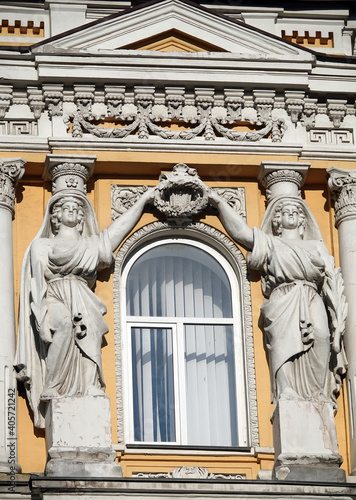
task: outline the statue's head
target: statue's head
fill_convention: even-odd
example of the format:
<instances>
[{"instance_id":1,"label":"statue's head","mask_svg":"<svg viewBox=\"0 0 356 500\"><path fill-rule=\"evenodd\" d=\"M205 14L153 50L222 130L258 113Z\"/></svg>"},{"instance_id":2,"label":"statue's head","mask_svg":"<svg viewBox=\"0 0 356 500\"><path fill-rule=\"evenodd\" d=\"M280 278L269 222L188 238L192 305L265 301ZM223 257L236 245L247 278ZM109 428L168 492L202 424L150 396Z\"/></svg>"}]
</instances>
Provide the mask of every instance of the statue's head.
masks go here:
<instances>
[{"instance_id":1,"label":"statue's head","mask_svg":"<svg viewBox=\"0 0 356 500\"><path fill-rule=\"evenodd\" d=\"M286 200L282 201L275 207L275 212L272 221L272 226L273 234L277 236L281 236L283 229L298 229L299 234L303 239L305 230L306 222L306 215L301 205L295 201L291 201Z\"/></svg>"},{"instance_id":2,"label":"statue's head","mask_svg":"<svg viewBox=\"0 0 356 500\"><path fill-rule=\"evenodd\" d=\"M53 233L55 235L57 234L62 223L70 227L75 227L81 234L83 230L84 218L84 206L82 202L78 198L70 196L65 196L58 200L52 207L50 215L50 219Z\"/></svg>"}]
</instances>

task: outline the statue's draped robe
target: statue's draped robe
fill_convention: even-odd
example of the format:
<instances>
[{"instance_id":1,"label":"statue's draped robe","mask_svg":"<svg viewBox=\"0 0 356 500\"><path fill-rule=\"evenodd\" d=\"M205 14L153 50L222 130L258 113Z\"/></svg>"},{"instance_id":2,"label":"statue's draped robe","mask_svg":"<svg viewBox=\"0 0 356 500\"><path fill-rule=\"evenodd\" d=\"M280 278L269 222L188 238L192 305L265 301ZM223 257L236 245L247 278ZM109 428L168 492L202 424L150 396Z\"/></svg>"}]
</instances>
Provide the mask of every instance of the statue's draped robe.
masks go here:
<instances>
[{"instance_id":1,"label":"statue's draped robe","mask_svg":"<svg viewBox=\"0 0 356 500\"><path fill-rule=\"evenodd\" d=\"M276 378L279 370L283 370L290 389L303 399L317 399L330 397L327 380L329 371L330 335L325 305L320 295L324 277L326 264L318 250L317 245L309 241L308 245L266 234L254 227L254 246L249 258L249 267L261 271L263 292L266 298L261 310L264 321L266 344L270 354L271 384L274 397L280 396Z\"/></svg>"},{"instance_id":2,"label":"statue's draped robe","mask_svg":"<svg viewBox=\"0 0 356 500\"><path fill-rule=\"evenodd\" d=\"M16 365L21 371L31 406L34 412L36 426L43 427L43 407L40 399L42 392L53 388L62 396L67 395L84 394L88 383L94 384L98 387L105 388L102 371L101 354L102 336L109 331L103 316L106 312L106 308L102 301L91 290L95 283L98 269L110 266L114 258L106 229L102 233L81 238L73 243L72 247L62 250L58 245L53 252L49 250L41 256L34 249L34 244L49 241L39 238L32 243L23 264L22 291L19 324L19 342ZM46 366L47 349L50 349L50 344L45 344L39 333L40 327L48 339L57 332L50 331L51 325L46 309L50 303L52 307L59 303L65 307L77 328L69 328L59 358L58 366ZM89 382L87 372L91 365L94 376ZM75 323L74 318L81 316L79 323ZM31 315L31 322L25 319Z\"/></svg>"}]
</instances>

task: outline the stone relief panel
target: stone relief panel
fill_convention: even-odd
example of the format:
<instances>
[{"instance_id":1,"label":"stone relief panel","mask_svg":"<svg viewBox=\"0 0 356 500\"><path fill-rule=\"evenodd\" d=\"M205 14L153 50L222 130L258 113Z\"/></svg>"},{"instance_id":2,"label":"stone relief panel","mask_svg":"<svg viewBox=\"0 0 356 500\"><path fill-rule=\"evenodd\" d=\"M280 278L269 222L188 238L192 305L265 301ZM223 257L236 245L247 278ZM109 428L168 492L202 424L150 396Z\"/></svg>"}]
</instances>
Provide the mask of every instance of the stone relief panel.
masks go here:
<instances>
[{"instance_id":1,"label":"stone relief panel","mask_svg":"<svg viewBox=\"0 0 356 500\"><path fill-rule=\"evenodd\" d=\"M171 472L166 473L160 472L151 473L139 472L133 473L132 477L137 478L160 479L203 479L214 480L218 479L229 480L233 481L246 479L246 474L231 474L209 473L208 469L202 467L192 466L185 466L176 468Z\"/></svg>"}]
</instances>

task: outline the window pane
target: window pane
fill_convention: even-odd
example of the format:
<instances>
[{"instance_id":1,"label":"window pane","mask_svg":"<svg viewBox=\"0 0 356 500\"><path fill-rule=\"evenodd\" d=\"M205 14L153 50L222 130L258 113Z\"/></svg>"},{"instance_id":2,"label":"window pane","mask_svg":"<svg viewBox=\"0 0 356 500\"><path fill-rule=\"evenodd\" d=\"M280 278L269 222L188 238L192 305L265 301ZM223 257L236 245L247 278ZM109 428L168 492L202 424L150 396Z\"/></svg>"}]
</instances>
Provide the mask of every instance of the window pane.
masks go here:
<instances>
[{"instance_id":1,"label":"window pane","mask_svg":"<svg viewBox=\"0 0 356 500\"><path fill-rule=\"evenodd\" d=\"M195 445L238 446L235 370L233 330L232 325L185 325L185 356L186 376L188 444Z\"/></svg>"},{"instance_id":2,"label":"window pane","mask_svg":"<svg viewBox=\"0 0 356 500\"><path fill-rule=\"evenodd\" d=\"M127 283L127 314L131 316L186 317L227 318L232 316L231 292L229 280L222 266L207 252L193 246L185 244L171 243L150 249L135 262L129 273Z\"/></svg>"},{"instance_id":3,"label":"window pane","mask_svg":"<svg viewBox=\"0 0 356 500\"><path fill-rule=\"evenodd\" d=\"M135 441L160 442L175 442L175 435L174 390L173 377L172 330L163 328L132 328L132 369L133 391L134 437Z\"/></svg>"}]
</instances>

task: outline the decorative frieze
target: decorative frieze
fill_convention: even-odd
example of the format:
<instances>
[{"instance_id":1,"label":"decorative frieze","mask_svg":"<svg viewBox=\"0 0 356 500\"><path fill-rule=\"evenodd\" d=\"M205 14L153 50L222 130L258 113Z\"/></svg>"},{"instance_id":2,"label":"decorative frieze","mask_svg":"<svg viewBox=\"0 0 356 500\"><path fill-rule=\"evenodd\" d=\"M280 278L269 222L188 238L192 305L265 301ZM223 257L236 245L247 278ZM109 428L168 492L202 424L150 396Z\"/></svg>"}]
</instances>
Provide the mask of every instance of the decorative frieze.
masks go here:
<instances>
[{"instance_id":1,"label":"decorative frieze","mask_svg":"<svg viewBox=\"0 0 356 500\"><path fill-rule=\"evenodd\" d=\"M345 219L356 219L356 170L346 171L333 166L332 168L328 169L329 177L328 183L333 197L335 213L335 224L338 228Z\"/></svg>"},{"instance_id":2,"label":"decorative frieze","mask_svg":"<svg viewBox=\"0 0 356 500\"><path fill-rule=\"evenodd\" d=\"M234 142L255 142L266 139L272 142L282 142L287 126L286 113L292 123L304 126L309 133L309 142L341 145L354 143L352 123L348 122L349 129L340 129L341 124L345 117L355 115L355 103L342 99L328 99L326 103L307 95L302 91L287 90L283 93L272 90L256 90L236 88L219 89L202 87L190 88L169 86L165 88L139 85L128 87L121 85L106 85L102 87L74 84L72 88L64 88L64 84L44 84L40 86L30 86L26 89L13 90L11 86L0 86L0 119L4 117L12 105L28 105L37 122L41 117L45 108L50 118L63 115L63 103L67 103L63 119L68 126L68 133L77 139L87 134L100 138L124 139L130 136L136 136L141 140L147 140L155 136L165 140L189 141L202 138L207 142L222 138ZM8 135L22 134L37 135L37 126L29 123L27 110L23 107L16 110L17 121L21 122L21 128L16 132L9 131L13 124L2 125L1 133ZM326 129L315 128L317 114L330 118L332 125Z\"/></svg>"},{"instance_id":3,"label":"decorative frieze","mask_svg":"<svg viewBox=\"0 0 356 500\"><path fill-rule=\"evenodd\" d=\"M0 207L10 210L14 216L15 198L15 192L16 186L18 182L22 177L24 173L24 164L27 162L21 158L15 158L13 159L4 159L0 160Z\"/></svg>"},{"instance_id":4,"label":"decorative frieze","mask_svg":"<svg viewBox=\"0 0 356 500\"><path fill-rule=\"evenodd\" d=\"M137 478L160 479L158 478L171 479L201 479L216 480L218 479L235 481L236 480L241 480L246 479L246 474L231 474L209 473L208 469L202 467L192 466L185 466L176 468L171 472L152 472L154 473L137 472L132 474L132 477Z\"/></svg>"}]
</instances>

